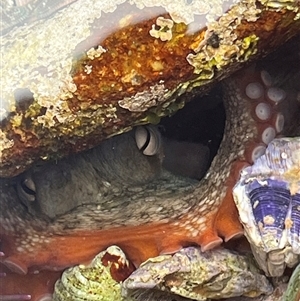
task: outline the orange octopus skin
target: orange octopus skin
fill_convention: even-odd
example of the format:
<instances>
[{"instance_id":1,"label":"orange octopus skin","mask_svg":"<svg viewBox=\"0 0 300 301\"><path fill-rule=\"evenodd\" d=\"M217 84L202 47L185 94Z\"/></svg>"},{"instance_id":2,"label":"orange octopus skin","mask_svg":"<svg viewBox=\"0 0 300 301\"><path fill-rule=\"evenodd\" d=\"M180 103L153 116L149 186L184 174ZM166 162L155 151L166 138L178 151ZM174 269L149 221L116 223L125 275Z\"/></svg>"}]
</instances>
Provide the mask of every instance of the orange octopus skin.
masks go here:
<instances>
[{"instance_id":1,"label":"orange octopus skin","mask_svg":"<svg viewBox=\"0 0 300 301\"><path fill-rule=\"evenodd\" d=\"M103 230L99 229L90 229L68 230L67 222L64 228L53 223L49 224L28 214L14 198L14 191L8 191L11 199L1 198L2 207L0 232L1 244L1 250L5 255L1 262L14 273L25 274L44 269L60 270L73 265L87 262L103 249L113 244L120 246L131 260L137 265L148 258L156 256L162 253L173 253L184 246L193 245L199 245L204 250L211 249L232 238L241 236L244 232L238 220L238 214L232 198L232 189L239 176L239 171L245 166L252 163L256 156L261 153L273 134L277 135L282 131L284 116L279 113L277 103L284 99L274 101L267 93L272 85L271 79L265 73L252 67L226 80L224 86L224 103L226 110L226 123L224 135L220 148L206 176L193 191L189 201L190 206L186 213L179 213L177 217L151 223L132 226L118 227ZM0 296L11 293L12 282L18 283L19 292L26 292L34 297L39 293L34 280L25 284L21 280L27 277L10 274L1 280L3 285L0 290ZM254 108L261 103L266 110L258 111L258 117ZM51 281L60 274L49 274ZM268 129L267 133L261 129ZM36 297L32 300L41 300ZM43 276L48 275L44 271Z\"/></svg>"},{"instance_id":2,"label":"orange octopus skin","mask_svg":"<svg viewBox=\"0 0 300 301\"><path fill-rule=\"evenodd\" d=\"M0 300L38 300L49 301L53 291L54 285L56 281L61 274L61 272L40 271L42 272L36 274L20 275L11 273L7 268L1 266L0 271L6 274L5 278L0 278L0 283L1 293ZM24 298L22 299L16 299L18 298ZM30 294L27 293L30 291ZM7 297L10 296L10 299Z\"/></svg>"}]
</instances>

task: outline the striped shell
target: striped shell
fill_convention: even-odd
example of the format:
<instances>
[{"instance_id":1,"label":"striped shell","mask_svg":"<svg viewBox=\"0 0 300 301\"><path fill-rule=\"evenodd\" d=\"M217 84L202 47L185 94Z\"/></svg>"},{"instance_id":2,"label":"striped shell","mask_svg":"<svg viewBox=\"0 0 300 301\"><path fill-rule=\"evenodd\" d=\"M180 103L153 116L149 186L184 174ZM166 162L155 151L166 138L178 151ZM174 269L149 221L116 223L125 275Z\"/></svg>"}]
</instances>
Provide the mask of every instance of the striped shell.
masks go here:
<instances>
[{"instance_id":1,"label":"striped shell","mask_svg":"<svg viewBox=\"0 0 300 301\"><path fill-rule=\"evenodd\" d=\"M291 267L295 266L300 260L300 137L295 138L281 138L273 140L268 146L265 154L256 160L253 166L249 166L242 171L241 178L235 187L233 192L235 202L239 211L240 218L245 230L245 234L251 245L255 257L260 266L267 274L274 277L282 275L286 266Z\"/></svg>"}]
</instances>

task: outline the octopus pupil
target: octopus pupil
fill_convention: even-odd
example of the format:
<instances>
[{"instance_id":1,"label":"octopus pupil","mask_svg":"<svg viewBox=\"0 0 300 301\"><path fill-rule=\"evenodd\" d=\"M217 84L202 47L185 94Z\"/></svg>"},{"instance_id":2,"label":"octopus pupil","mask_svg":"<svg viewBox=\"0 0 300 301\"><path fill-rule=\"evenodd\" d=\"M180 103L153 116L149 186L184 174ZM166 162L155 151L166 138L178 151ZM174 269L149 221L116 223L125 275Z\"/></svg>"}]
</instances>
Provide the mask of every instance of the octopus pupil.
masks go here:
<instances>
[{"instance_id":1,"label":"octopus pupil","mask_svg":"<svg viewBox=\"0 0 300 301\"><path fill-rule=\"evenodd\" d=\"M54 220L76 208L90 204L96 205L107 204L111 199L115 199L115 206L120 206L120 200L115 194L120 195L126 187L145 187L149 184L156 185L160 178L166 171L174 176L178 176L183 180L182 185L186 186L193 185L204 176L217 152L222 139L225 121L225 114L222 100L221 89L217 88L203 98L196 97L186 104L185 108L171 117L164 117L157 129L152 126L137 127L135 131L129 132L106 140L98 146L77 156L63 159L58 162L47 162L41 167L36 166L29 172L30 176L24 180L24 175L20 175L18 192L20 198L25 204L31 214L41 214L47 218ZM62 203L60 196L62 192L70 197ZM88 182L90 187L88 192L84 182ZM169 175L168 181L175 181ZM136 134L139 128L138 141Z\"/></svg>"},{"instance_id":2,"label":"octopus pupil","mask_svg":"<svg viewBox=\"0 0 300 301\"><path fill-rule=\"evenodd\" d=\"M21 184L21 186L25 193L29 194L30 195L35 196L36 194L35 192L26 185L25 181L22 181Z\"/></svg>"},{"instance_id":3,"label":"octopus pupil","mask_svg":"<svg viewBox=\"0 0 300 301\"><path fill-rule=\"evenodd\" d=\"M146 128L147 136L146 135L146 140L144 144L140 149L141 153L142 151L143 153L148 146L150 142L151 136L151 135L150 131Z\"/></svg>"}]
</instances>

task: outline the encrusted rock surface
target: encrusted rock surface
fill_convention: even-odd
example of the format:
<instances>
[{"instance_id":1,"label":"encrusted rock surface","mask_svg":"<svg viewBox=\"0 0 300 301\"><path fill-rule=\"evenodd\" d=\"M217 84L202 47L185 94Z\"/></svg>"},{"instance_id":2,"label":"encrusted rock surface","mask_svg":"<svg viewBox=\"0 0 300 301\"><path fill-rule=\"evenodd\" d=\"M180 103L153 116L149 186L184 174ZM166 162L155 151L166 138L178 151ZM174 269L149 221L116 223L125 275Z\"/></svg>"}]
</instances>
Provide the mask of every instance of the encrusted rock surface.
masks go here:
<instances>
[{"instance_id":1,"label":"encrusted rock surface","mask_svg":"<svg viewBox=\"0 0 300 301\"><path fill-rule=\"evenodd\" d=\"M281 44L300 31L299 1L238 1L230 8L233 1L178 1L174 2L164 1L89 1L78 0L65 7L44 19L36 20L28 15L28 24L9 30L9 25L1 24L8 32L1 38L1 67L2 73L1 86L0 175L6 177L18 174L38 159L51 159L94 146L106 137L129 130L134 125L146 123L157 123L161 117L176 112L192 94L206 91L212 83L228 75L248 61L263 55ZM52 10L61 7L55 1Z\"/></svg>"},{"instance_id":2,"label":"encrusted rock surface","mask_svg":"<svg viewBox=\"0 0 300 301\"><path fill-rule=\"evenodd\" d=\"M151 289L155 288L194 300L204 300L240 296L244 295L254 297L264 294L270 294L272 291L272 287L265 276L261 274L250 257L239 255L224 249L218 249L205 252L201 252L199 248L189 247L181 250L173 255L164 255L150 259L144 263L126 279L123 285L125 296L130 296L137 289Z\"/></svg>"},{"instance_id":3,"label":"encrusted rock surface","mask_svg":"<svg viewBox=\"0 0 300 301\"><path fill-rule=\"evenodd\" d=\"M116 246L111 246L96 256L90 264L86 266L82 265L77 266L67 269L62 275L61 279L56 282L55 287L55 292L53 296L53 301L90 300L97 300L108 301L112 300L117 301L122 301L123 299L121 295L121 285L120 281L124 280L133 270L133 266L128 261L122 250Z\"/></svg>"}]
</instances>

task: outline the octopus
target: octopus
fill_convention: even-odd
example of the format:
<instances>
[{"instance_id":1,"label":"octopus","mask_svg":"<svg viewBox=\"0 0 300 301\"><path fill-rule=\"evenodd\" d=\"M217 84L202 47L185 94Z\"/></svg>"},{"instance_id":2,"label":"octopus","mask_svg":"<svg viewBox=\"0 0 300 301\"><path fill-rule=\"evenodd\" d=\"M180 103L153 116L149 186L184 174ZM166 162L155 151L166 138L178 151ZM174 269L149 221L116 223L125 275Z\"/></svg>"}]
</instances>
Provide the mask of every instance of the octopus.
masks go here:
<instances>
[{"instance_id":1,"label":"octopus","mask_svg":"<svg viewBox=\"0 0 300 301\"><path fill-rule=\"evenodd\" d=\"M110 138L87 152L64 159L51 157L52 161L29 160L26 152L22 152L24 165L17 171L5 163L15 154L15 149L9 154L5 153L10 144L1 149L5 160L2 170L9 169L13 178L1 178L2 191L0 220L1 258L1 280L0 295L2 300L50 300L55 282L60 276L62 270L80 263L86 263L106 248L115 244L121 248L136 267L144 261L162 254L173 254L185 247L198 245L203 253L242 236L244 232L233 198L232 191L243 169L252 164L264 153L269 143L277 136L299 136L299 92L295 83L299 77L299 70L282 70L271 65L272 57L265 66L264 61L246 67L222 81L223 101L226 114L226 122L221 144L207 171L200 162L201 175L187 177L181 172L168 171L174 162L165 166L167 159L172 157L167 154L168 145L178 150L177 142L164 140L153 126L137 127L126 133ZM127 114L138 111L139 118L145 118L144 112L163 103L164 86L158 81L151 92L155 97L155 103L143 103L142 92L137 92L137 105L128 95L117 101L119 105ZM43 133L47 136L48 121L41 114L42 109L35 104L30 88L16 91L14 97L19 99L19 92L29 114L27 120L39 120L45 129ZM173 26L163 18L157 21L149 35L162 42L170 40ZM3 129L11 117L13 128L18 130L18 117L22 108L17 108L15 115L7 103L2 122ZM89 91L82 90L76 101L68 103L72 111L85 109L79 98ZM215 33L206 40L211 49L217 49L223 45ZM91 147L89 133L83 133L87 140L73 143L80 152L85 146ZM106 49L92 48L88 55L93 58L101 57ZM123 78L125 83L129 80L132 86L143 80L135 74L131 74L129 79ZM172 101L161 114L174 113L169 106L179 108L183 105ZM202 146L179 143L185 152ZM160 114L156 110L140 123L147 123ZM18 134L26 143L29 133L25 128ZM52 113L56 109L45 100L44 107ZM177 92L176 98L189 89L183 85ZM116 132L122 127L131 130L130 125L119 122ZM35 147L36 137L31 136L31 148ZM44 153L33 152L33 156L41 158ZM159 75L161 66L157 63L154 68ZM92 69L86 66L85 73L87 78ZM110 108L111 120L116 111ZM76 120L71 118L71 123L75 128ZM138 159L132 160L131 150ZM58 120L64 118L63 114L56 116ZM82 76L81 87L86 85ZM292 58L300 60L296 53ZM188 58L195 63L195 57ZM88 47L85 43L80 49ZM203 80L208 81L211 74ZM112 132L106 132L108 138ZM36 116L34 110L39 110ZM85 169L90 171L84 174Z\"/></svg>"}]
</instances>

